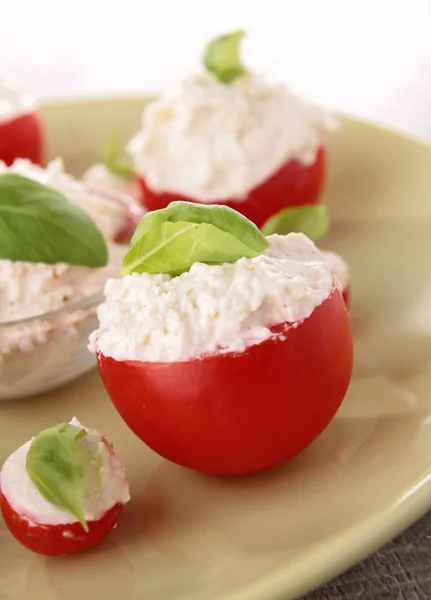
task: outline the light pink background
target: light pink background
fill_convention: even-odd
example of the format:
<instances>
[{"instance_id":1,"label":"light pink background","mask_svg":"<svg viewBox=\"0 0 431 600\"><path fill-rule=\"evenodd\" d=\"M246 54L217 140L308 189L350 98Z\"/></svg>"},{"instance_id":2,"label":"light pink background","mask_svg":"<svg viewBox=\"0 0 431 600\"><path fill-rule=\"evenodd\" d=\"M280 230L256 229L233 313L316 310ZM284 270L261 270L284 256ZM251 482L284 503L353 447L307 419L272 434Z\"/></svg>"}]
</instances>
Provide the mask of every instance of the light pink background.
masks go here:
<instances>
[{"instance_id":1,"label":"light pink background","mask_svg":"<svg viewBox=\"0 0 431 600\"><path fill-rule=\"evenodd\" d=\"M325 105L411 131L431 140L431 0L152 0L69 0L3 0L0 4L0 75L18 76L25 86L42 97L156 91L198 68L203 45L210 36L238 27L245 28L248 34L244 48L244 57L249 65L273 78L288 82L297 91Z\"/></svg>"}]
</instances>

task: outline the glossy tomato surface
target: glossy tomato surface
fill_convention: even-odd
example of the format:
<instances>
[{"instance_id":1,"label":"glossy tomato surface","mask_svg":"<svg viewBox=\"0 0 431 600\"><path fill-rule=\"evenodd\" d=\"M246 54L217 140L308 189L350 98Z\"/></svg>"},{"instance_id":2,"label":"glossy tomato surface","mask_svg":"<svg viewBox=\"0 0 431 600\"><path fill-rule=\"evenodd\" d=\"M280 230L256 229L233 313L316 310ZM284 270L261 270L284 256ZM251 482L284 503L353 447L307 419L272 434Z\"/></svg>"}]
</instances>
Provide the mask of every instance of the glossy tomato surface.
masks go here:
<instances>
[{"instance_id":1,"label":"glossy tomato surface","mask_svg":"<svg viewBox=\"0 0 431 600\"><path fill-rule=\"evenodd\" d=\"M5 162L7 165L11 165L16 158L25 158L37 164L42 164L43 160L44 143L42 127L39 117L36 113L30 112L15 117L9 120L0 123L0 160Z\"/></svg>"},{"instance_id":2,"label":"glossy tomato surface","mask_svg":"<svg viewBox=\"0 0 431 600\"><path fill-rule=\"evenodd\" d=\"M117 410L134 433L161 456L186 467L214 474L244 474L258 471L280 464L303 450L323 431L335 414L345 396L351 377L353 352L350 318L340 292L335 288L330 297L314 310L310 317L295 326L284 324L275 329L273 337L250 347L245 352L210 355L186 362L158 363L131 361L117 361L99 354L98 363L103 382Z\"/></svg>"},{"instance_id":3,"label":"glossy tomato surface","mask_svg":"<svg viewBox=\"0 0 431 600\"><path fill-rule=\"evenodd\" d=\"M246 199L213 202L219 204L226 205L238 211L255 223L258 227L262 227L269 218L286 207L317 203L324 186L326 159L325 149L321 147L317 153L315 162L310 165L304 165L296 160L289 161L268 179L249 192ZM141 191L141 201L148 210L155 210L165 208L173 201L178 200L193 202L199 202L198 199L189 198L173 193L157 193L148 188L143 178L138 178Z\"/></svg>"},{"instance_id":4,"label":"glossy tomato surface","mask_svg":"<svg viewBox=\"0 0 431 600\"><path fill-rule=\"evenodd\" d=\"M117 523L123 507L122 503L117 503L98 520L88 522L89 531L85 532L78 521L71 524L55 525L35 523L13 509L2 492L0 498L2 515L8 528L14 537L25 547L33 552L45 555L64 555L85 550L97 544L107 536Z\"/></svg>"}]
</instances>

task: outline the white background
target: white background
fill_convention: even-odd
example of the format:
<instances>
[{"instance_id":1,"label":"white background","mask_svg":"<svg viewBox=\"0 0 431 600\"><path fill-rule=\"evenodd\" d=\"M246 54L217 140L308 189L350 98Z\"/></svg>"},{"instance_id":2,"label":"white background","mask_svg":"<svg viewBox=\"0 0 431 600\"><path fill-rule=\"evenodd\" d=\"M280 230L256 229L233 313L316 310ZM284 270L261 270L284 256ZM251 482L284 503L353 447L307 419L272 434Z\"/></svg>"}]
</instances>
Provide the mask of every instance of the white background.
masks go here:
<instances>
[{"instance_id":1,"label":"white background","mask_svg":"<svg viewBox=\"0 0 431 600\"><path fill-rule=\"evenodd\" d=\"M271 78L287 82L295 90L324 105L393 125L431 139L431 0L152 0L0 0L0 75L17 76L26 87L42 97L156 91L200 67L200 57L205 41L216 34L236 28L245 28L248 33L243 52L247 65L266 74Z\"/></svg>"}]
</instances>

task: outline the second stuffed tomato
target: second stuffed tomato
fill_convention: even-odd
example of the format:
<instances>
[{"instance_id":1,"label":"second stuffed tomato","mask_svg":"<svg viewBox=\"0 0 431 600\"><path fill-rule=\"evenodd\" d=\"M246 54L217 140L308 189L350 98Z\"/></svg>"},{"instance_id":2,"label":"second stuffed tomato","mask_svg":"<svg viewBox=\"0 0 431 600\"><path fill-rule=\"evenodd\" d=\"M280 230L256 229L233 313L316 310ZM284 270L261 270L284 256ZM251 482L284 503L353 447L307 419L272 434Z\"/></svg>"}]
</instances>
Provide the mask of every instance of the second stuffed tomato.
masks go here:
<instances>
[{"instance_id":1,"label":"second stuffed tomato","mask_svg":"<svg viewBox=\"0 0 431 600\"><path fill-rule=\"evenodd\" d=\"M141 200L148 210L163 209L176 200L200 203L226 205L241 213L260 227L272 216L286 207L318 203L324 185L326 165L326 132L334 127L335 121L327 112L295 96L283 85L274 85L244 67L239 52L244 31L237 31L212 40L208 45L204 54L205 72L187 78L180 84L146 105L143 113L142 128L129 143L128 148L141 190Z\"/></svg>"},{"instance_id":2,"label":"second stuffed tomato","mask_svg":"<svg viewBox=\"0 0 431 600\"><path fill-rule=\"evenodd\" d=\"M352 371L352 336L349 317L339 284L333 277L330 265L310 240L300 233L283 236L268 236L269 248L254 259L242 258L231 264L194 264L188 272L176 277L135 273L107 284L105 304L99 309L100 328L92 336L92 347L96 354L103 382L116 408L133 432L160 455L183 466L210 473L227 475L251 473L278 465L305 449L326 427L337 411L347 391Z\"/></svg>"}]
</instances>

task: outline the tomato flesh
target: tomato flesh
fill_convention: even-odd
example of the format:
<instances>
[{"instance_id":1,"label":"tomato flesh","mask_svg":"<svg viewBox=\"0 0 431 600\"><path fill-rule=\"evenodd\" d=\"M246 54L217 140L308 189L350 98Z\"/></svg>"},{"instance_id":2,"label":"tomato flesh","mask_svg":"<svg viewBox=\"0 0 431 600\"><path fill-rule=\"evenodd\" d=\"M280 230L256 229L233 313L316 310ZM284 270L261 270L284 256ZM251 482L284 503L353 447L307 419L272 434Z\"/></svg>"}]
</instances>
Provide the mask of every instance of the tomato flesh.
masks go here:
<instances>
[{"instance_id":1,"label":"tomato flesh","mask_svg":"<svg viewBox=\"0 0 431 600\"><path fill-rule=\"evenodd\" d=\"M88 522L89 531L85 532L79 522L57 525L36 523L14 510L3 493L0 493L0 503L2 515L11 534L26 548L36 553L44 555L64 555L85 550L101 542L110 532L116 526L124 504L116 503L111 509L104 513L100 519Z\"/></svg>"},{"instance_id":2,"label":"tomato flesh","mask_svg":"<svg viewBox=\"0 0 431 600\"><path fill-rule=\"evenodd\" d=\"M18 158L25 158L36 164L42 165L43 159L44 143L42 127L39 117L36 113L30 112L15 117L5 122L0 122L0 160L10 165Z\"/></svg>"},{"instance_id":3,"label":"tomato flesh","mask_svg":"<svg viewBox=\"0 0 431 600\"><path fill-rule=\"evenodd\" d=\"M353 347L350 319L341 293L335 288L330 297L314 310L310 317L295 325L283 324L273 330L274 336L239 353L220 353L184 362L161 363L132 361L119 361L99 353L98 362L101 377L114 405L130 429L152 449L168 460L190 468L214 474L229 475L256 472L282 463L304 449L324 430L337 411L346 393L352 373Z\"/></svg>"},{"instance_id":4,"label":"tomato flesh","mask_svg":"<svg viewBox=\"0 0 431 600\"><path fill-rule=\"evenodd\" d=\"M315 161L310 165L304 165L296 160L291 160L286 163L275 173L248 193L246 199L218 201L213 203L228 206L238 211L252 221L260 228L269 218L283 209L292 206L317 203L324 186L326 163L326 153L324 148L320 147L316 155ZM143 178L139 176L138 181L141 193L141 202L149 211L166 208L172 201L179 200L191 202L199 202L199 200L172 193L157 193L150 189Z\"/></svg>"}]
</instances>

